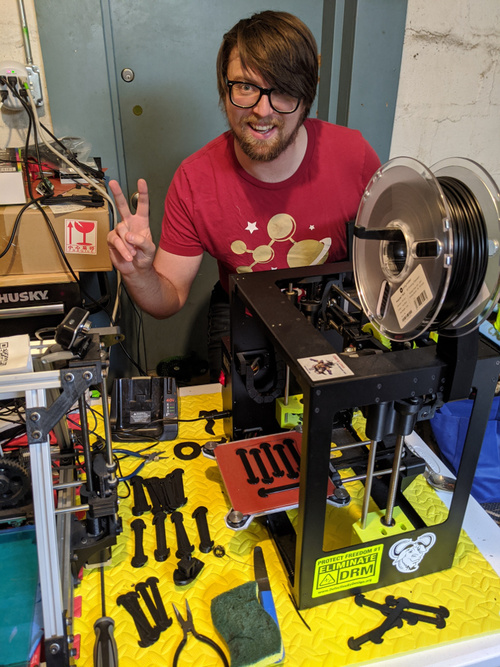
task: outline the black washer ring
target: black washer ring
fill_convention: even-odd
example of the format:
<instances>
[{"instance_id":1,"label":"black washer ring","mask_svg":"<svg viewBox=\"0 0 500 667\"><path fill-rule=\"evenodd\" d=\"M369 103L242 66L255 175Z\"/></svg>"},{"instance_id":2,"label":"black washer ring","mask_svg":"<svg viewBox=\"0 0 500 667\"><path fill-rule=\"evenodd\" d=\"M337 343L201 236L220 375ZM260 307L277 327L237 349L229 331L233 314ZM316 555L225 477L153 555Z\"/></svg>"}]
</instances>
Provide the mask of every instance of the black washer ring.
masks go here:
<instances>
[{"instance_id":1,"label":"black washer ring","mask_svg":"<svg viewBox=\"0 0 500 667\"><path fill-rule=\"evenodd\" d=\"M176 457L182 460L191 460L199 456L201 452L201 447L198 443L194 442L182 442L174 445L174 453ZM186 452L185 449L190 450Z\"/></svg>"},{"instance_id":2,"label":"black washer ring","mask_svg":"<svg viewBox=\"0 0 500 667\"><path fill-rule=\"evenodd\" d=\"M225 556L226 554L225 548L221 545L216 545L213 549L213 553L217 558L221 558Z\"/></svg>"}]
</instances>

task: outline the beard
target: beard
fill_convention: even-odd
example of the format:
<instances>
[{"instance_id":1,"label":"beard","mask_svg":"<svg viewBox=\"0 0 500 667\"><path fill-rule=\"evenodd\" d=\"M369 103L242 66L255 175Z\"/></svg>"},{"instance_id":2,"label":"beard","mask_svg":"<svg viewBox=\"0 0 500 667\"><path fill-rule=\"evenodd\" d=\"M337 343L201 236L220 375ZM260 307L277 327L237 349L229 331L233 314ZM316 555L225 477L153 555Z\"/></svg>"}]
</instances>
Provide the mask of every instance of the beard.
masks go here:
<instances>
[{"instance_id":1,"label":"beard","mask_svg":"<svg viewBox=\"0 0 500 667\"><path fill-rule=\"evenodd\" d=\"M295 140L299 130L304 120L304 115L300 117L290 134L286 135L284 131L285 125L284 121L280 118L274 118L270 121L277 129L276 136L271 140L261 140L249 134L246 127L250 124L256 124L264 119L259 119L252 115L241 118L237 129L230 125L231 132L240 147L247 157L254 161L263 162L271 162L281 155Z\"/></svg>"}]
</instances>

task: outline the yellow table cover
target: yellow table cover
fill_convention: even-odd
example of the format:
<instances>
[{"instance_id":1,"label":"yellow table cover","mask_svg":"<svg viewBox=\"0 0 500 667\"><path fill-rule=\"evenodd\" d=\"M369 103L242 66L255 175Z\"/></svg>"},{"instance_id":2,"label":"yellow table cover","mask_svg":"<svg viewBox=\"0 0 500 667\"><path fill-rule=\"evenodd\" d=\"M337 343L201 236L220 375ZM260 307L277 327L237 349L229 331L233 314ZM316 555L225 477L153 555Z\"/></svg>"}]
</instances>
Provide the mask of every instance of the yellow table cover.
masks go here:
<instances>
[{"instance_id":1,"label":"yellow table cover","mask_svg":"<svg viewBox=\"0 0 500 667\"><path fill-rule=\"evenodd\" d=\"M172 603L184 612L186 598L190 603L196 629L219 643L230 657L226 646L211 624L210 601L221 593L253 579L253 547L262 545L285 648L284 666L289 667L326 667L367 664L392 656L405 654L487 633L500 633L500 578L466 534L462 530L452 569L370 592L365 596L383 604L387 595L402 596L421 604L448 607L450 615L443 630L422 622L388 630L381 644L365 643L359 651L350 650L347 643L349 637L357 637L381 624L385 617L376 610L355 605L354 598L350 597L299 612L311 630L306 627L291 601L287 578L273 543L264 527L254 520L246 530L235 532L225 526L224 517L231 507L216 461L201 455L189 461L179 460L174 454L174 445L179 442L218 440L224 436L222 419L215 421L214 436L205 431L206 421L180 421L177 440L160 443L152 448L169 458L147 464L140 473L142 477L164 476L179 466L184 470L183 480L187 504L180 509L190 542L195 545L193 555L204 563L203 569L193 582L185 586L175 586L172 575L177 566L175 529L168 515L165 524L170 557L163 563L155 562L156 535L151 512L145 513L144 549L149 561L141 568L132 568L131 561L134 551L134 537L131 531L133 496L122 497L119 511L123 521L123 530L113 551L111 564L105 567L106 611L115 621L115 634L121 667L170 665L183 633L173 614ZM142 649L138 644L139 637L132 618L124 608L116 604L116 599L150 576L158 577L160 591L167 614L173 618L173 623L152 646ZM74 631L81 642L76 667L91 667L94 638L93 624L101 615L100 580L99 570L84 569L82 582L75 590L75 596L81 597L81 617L75 619ZM421 476L407 490L412 502L426 512L428 523L439 522L446 516L443 504ZM220 393L183 396L180 400L180 418L186 420L195 419L201 410L223 409ZM179 666L211 667L222 663L211 650L190 636L181 656ZM224 546L225 554L222 558L200 552L198 531L192 513L200 505L207 506L210 534L216 545ZM352 523L352 512L359 517L362 498L362 484L349 484L352 501L345 514L346 530ZM139 459L130 457L121 461L121 474L126 475L137 467ZM138 450L144 447L144 443L115 443L115 447ZM126 486L121 482L118 495L126 496ZM421 664L428 664L423 654Z\"/></svg>"}]
</instances>

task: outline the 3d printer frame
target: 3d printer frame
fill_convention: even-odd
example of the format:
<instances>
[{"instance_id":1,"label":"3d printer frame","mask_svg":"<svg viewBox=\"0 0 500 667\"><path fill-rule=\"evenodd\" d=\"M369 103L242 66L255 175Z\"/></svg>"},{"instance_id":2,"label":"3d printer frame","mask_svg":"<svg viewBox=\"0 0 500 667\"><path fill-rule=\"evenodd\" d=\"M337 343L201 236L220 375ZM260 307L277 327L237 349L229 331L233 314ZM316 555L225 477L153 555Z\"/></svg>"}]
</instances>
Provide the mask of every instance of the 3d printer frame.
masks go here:
<instances>
[{"instance_id":1,"label":"3d printer frame","mask_svg":"<svg viewBox=\"0 0 500 667\"><path fill-rule=\"evenodd\" d=\"M56 330L57 345L43 343L31 348L41 353L33 358L35 370L31 372L1 375L0 380L0 396L24 395L26 402L26 429L28 442L42 609L44 654L47 667L67 667L74 662L76 650L72 633L73 613L73 590L78 581L79 570L85 565L96 567L109 559L118 534L122 531L118 508L116 465L112 456L106 382L108 362L106 348L124 338L116 328L96 329L90 333L84 326L88 312L74 307ZM100 386L106 447L103 452L91 452L85 393L91 386ZM85 474L85 479L77 479L73 462L76 455L70 439L65 417L77 402L78 407ZM58 481L54 484L50 435L52 430L56 435L61 463ZM87 502L76 503L76 487ZM85 519L78 520L75 513L85 512ZM53 502L57 494L57 507Z\"/></svg>"},{"instance_id":2,"label":"3d printer frame","mask_svg":"<svg viewBox=\"0 0 500 667\"><path fill-rule=\"evenodd\" d=\"M315 327L286 294L287 286L314 279L339 284L352 274L352 264L344 263L230 276L231 340L230 379L224 393L225 409L232 409L232 431L234 440L280 431L275 418L275 399L284 389L283 363L302 392L304 405L298 517L295 531L285 515L273 514L267 517L267 525L283 561L297 605L301 609L319 605L344 597L451 568L498 379L500 362L499 352L475 331L456 338L439 337L438 343L375 354L341 356L353 375L312 380L298 360L340 353L325 335ZM473 397L474 403L448 517L443 523L429 527L411 508L399 489L396 499L410 518L414 529L402 535L396 534L331 551L324 550L325 519L333 418L339 411L380 405L425 396L438 396L445 402ZM320 577L329 573L330 583L335 579L335 563L340 560L363 561L363 553L370 573L364 585L359 579L354 585L337 583L323 588L317 584ZM424 556L416 569L401 572L394 564L394 552L403 537L410 545L433 542L430 556ZM267 356L275 380L260 392L252 383L252 360Z\"/></svg>"}]
</instances>

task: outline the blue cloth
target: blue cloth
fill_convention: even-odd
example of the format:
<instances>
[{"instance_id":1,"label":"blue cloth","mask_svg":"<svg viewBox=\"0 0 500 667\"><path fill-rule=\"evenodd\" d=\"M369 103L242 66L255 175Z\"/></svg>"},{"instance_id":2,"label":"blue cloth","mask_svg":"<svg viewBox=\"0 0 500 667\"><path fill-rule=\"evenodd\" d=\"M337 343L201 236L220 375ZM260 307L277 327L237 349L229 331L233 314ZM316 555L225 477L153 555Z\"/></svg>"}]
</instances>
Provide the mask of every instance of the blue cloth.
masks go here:
<instances>
[{"instance_id":1,"label":"blue cloth","mask_svg":"<svg viewBox=\"0 0 500 667\"><path fill-rule=\"evenodd\" d=\"M500 502L500 397L494 397L473 483L471 494L479 503L491 503ZM450 467L456 475L459 466L473 404L473 400L464 400L446 404L438 410L431 422L432 429L440 450Z\"/></svg>"},{"instance_id":2,"label":"blue cloth","mask_svg":"<svg viewBox=\"0 0 500 667\"><path fill-rule=\"evenodd\" d=\"M41 625L41 610L38 581L38 563L35 536L35 530L32 525L19 528L0 530L0 597L1 601L0 612L0 661L2 666L26 664L31 656L42 635Z\"/></svg>"}]
</instances>

